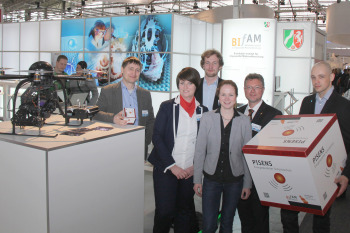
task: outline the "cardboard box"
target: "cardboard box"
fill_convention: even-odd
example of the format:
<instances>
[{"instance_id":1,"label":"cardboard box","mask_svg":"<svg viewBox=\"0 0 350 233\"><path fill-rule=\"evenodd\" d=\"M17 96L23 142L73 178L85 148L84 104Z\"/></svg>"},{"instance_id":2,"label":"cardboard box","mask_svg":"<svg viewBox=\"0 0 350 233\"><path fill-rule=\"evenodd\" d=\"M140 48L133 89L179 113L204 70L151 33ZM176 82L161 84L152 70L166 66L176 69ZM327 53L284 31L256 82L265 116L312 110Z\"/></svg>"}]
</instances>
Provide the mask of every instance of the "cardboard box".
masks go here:
<instances>
[{"instance_id":1,"label":"cardboard box","mask_svg":"<svg viewBox=\"0 0 350 233\"><path fill-rule=\"evenodd\" d=\"M346 163L346 153L342 137L337 118L335 114L322 114L320 115L299 115L277 116L243 147L243 151L256 187L260 200L263 205L273 206L287 209L306 212L321 215L325 214L335 199L338 192L338 187L334 182L335 178L341 175L341 173Z\"/></svg>"}]
</instances>

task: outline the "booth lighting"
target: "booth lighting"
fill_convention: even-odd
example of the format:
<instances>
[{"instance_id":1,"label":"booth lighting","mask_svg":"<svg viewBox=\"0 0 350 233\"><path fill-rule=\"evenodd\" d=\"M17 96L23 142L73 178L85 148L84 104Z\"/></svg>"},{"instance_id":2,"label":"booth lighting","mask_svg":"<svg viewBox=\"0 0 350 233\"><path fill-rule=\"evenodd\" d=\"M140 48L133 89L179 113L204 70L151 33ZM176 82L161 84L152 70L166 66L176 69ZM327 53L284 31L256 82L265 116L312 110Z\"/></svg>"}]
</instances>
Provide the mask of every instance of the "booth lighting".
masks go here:
<instances>
[{"instance_id":1,"label":"booth lighting","mask_svg":"<svg viewBox=\"0 0 350 233\"><path fill-rule=\"evenodd\" d=\"M81 6L85 6L85 0L82 0L81 2Z\"/></svg>"},{"instance_id":2,"label":"booth lighting","mask_svg":"<svg viewBox=\"0 0 350 233\"><path fill-rule=\"evenodd\" d=\"M256 0L251 1L254 3L252 4L258 4L258 1Z\"/></svg>"},{"instance_id":3,"label":"booth lighting","mask_svg":"<svg viewBox=\"0 0 350 233\"><path fill-rule=\"evenodd\" d=\"M193 9L198 9L198 5L196 1L193 6Z\"/></svg>"},{"instance_id":4,"label":"booth lighting","mask_svg":"<svg viewBox=\"0 0 350 233\"><path fill-rule=\"evenodd\" d=\"M280 0L280 5L285 5L285 0Z\"/></svg>"}]
</instances>

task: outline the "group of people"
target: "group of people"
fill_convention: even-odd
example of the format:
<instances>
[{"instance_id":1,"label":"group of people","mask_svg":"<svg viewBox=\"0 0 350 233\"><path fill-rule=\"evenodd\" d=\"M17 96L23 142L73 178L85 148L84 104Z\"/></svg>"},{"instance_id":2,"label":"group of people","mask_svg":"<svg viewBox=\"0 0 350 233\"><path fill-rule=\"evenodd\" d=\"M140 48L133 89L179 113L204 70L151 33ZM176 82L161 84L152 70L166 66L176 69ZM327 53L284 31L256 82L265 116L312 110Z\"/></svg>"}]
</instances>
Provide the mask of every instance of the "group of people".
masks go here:
<instances>
[{"instance_id":1,"label":"group of people","mask_svg":"<svg viewBox=\"0 0 350 233\"><path fill-rule=\"evenodd\" d=\"M73 94L86 93L88 94L85 100L82 101L82 103L86 103L87 105L92 106L96 104L98 97L98 92L96 82L93 80L68 80L62 83L64 84L66 90L69 97L70 98ZM54 74L56 75L58 74L69 75L64 71L67 65L68 59L65 55L59 55L56 60L55 68L54 69ZM87 69L87 63L84 61L80 61L77 63L76 70L76 74L78 75L82 75L83 77L83 70ZM58 90L62 89L62 84L59 82L55 82L55 86L56 90Z\"/></svg>"},{"instance_id":2,"label":"group of people","mask_svg":"<svg viewBox=\"0 0 350 233\"><path fill-rule=\"evenodd\" d=\"M269 233L269 208L260 204L259 198L242 152L242 147L277 115L282 115L280 111L265 103L262 98L265 89L264 78L259 74L253 73L246 76L244 83L244 93L249 104L236 108L239 89L234 81L221 79L218 75L224 64L222 56L217 50L207 50L202 54L200 63L206 75L201 79L199 72L191 67L183 68L176 77L176 83L179 93L178 97L162 102L155 119L150 92L136 85L143 66L137 57L129 57L124 60L121 68L123 77L121 82L103 87L96 103L100 110L94 119L116 124L122 126L127 124L123 110L125 108L135 109L136 117L135 125L145 126L145 161L147 157L147 147L152 140L154 146L147 160L154 166L153 175L155 202L154 233L167 233L173 225L175 233L199 232L195 210L194 195L202 196L203 224L203 233L215 233L218 227L218 216L221 212L220 233L232 232L233 219L237 208L243 232ZM349 125L350 113L350 102L338 94L332 85L334 77L330 66L325 62L319 62L312 67L311 79L316 94L304 98L299 114L337 113L340 127L347 153L350 153L350 129ZM284 233L298 232L298 211L282 210L281 215ZM314 232L330 232L330 209L325 216L314 215ZM350 166L346 166L341 176L334 181L340 185L339 196L346 190L350 175Z\"/></svg>"}]
</instances>

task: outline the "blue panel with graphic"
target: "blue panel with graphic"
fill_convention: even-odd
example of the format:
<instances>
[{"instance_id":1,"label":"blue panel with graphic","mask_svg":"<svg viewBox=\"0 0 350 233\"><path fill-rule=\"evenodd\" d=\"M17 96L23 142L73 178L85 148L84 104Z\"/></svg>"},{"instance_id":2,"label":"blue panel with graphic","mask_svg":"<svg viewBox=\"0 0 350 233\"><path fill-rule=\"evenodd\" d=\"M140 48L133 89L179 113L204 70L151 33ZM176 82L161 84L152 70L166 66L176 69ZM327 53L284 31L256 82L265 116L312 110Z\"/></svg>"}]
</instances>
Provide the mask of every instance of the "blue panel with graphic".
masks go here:
<instances>
[{"instance_id":1,"label":"blue panel with graphic","mask_svg":"<svg viewBox=\"0 0 350 233\"><path fill-rule=\"evenodd\" d=\"M84 26L84 19L76 19L72 20L62 20L61 37L61 51L83 51Z\"/></svg>"},{"instance_id":2,"label":"blue panel with graphic","mask_svg":"<svg viewBox=\"0 0 350 233\"><path fill-rule=\"evenodd\" d=\"M139 86L151 91L170 91L170 66L171 62L169 53L148 53L146 54L140 54L140 59L142 63L146 64L148 59L152 60L151 64L146 71L144 67L141 73L139 82Z\"/></svg>"},{"instance_id":3,"label":"blue panel with graphic","mask_svg":"<svg viewBox=\"0 0 350 233\"><path fill-rule=\"evenodd\" d=\"M163 15L145 15L141 16L140 35L140 52L171 52L171 38L172 18L172 14L165 14Z\"/></svg>"},{"instance_id":4,"label":"blue panel with graphic","mask_svg":"<svg viewBox=\"0 0 350 233\"><path fill-rule=\"evenodd\" d=\"M85 20L85 50L88 51L109 51L109 38L108 40L109 33L107 33L110 26L110 18L91 18Z\"/></svg>"},{"instance_id":5,"label":"blue panel with graphic","mask_svg":"<svg viewBox=\"0 0 350 233\"><path fill-rule=\"evenodd\" d=\"M139 26L139 16L124 16L122 17L116 17L112 18L111 34L110 41L111 47L111 51L114 52L138 51Z\"/></svg>"},{"instance_id":6,"label":"blue panel with graphic","mask_svg":"<svg viewBox=\"0 0 350 233\"><path fill-rule=\"evenodd\" d=\"M69 75L76 73L76 67L78 62L85 59L83 53L63 53L61 54L65 55L68 59L67 65L64 71L65 72Z\"/></svg>"}]
</instances>

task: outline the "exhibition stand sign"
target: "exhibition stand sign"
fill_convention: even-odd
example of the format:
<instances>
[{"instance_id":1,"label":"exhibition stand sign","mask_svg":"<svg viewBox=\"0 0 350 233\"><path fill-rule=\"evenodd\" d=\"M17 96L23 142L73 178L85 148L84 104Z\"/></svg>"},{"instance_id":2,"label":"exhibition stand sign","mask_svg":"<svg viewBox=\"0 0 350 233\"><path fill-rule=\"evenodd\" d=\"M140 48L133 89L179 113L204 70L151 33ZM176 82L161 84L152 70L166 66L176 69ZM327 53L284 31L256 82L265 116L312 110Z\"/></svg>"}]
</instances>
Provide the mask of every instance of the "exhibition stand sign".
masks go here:
<instances>
[{"instance_id":1,"label":"exhibition stand sign","mask_svg":"<svg viewBox=\"0 0 350 233\"><path fill-rule=\"evenodd\" d=\"M260 199L262 205L272 206L292 210L306 212L319 215L324 215L327 211L335 199L338 192L338 187L334 182L335 178L340 176L346 164L346 153L336 114L322 114L318 115L299 115L277 116L243 147L243 151Z\"/></svg>"},{"instance_id":2,"label":"exhibition stand sign","mask_svg":"<svg viewBox=\"0 0 350 233\"><path fill-rule=\"evenodd\" d=\"M261 74L264 78L265 84L264 101L272 106L273 95L275 59L275 43L276 23L275 19L248 19L231 19L223 21L223 56L225 64L224 64L222 72L222 78L226 80L233 80L241 90L243 88L245 77L250 73L256 73ZM240 103L246 103L245 95L238 95L237 102Z\"/></svg>"}]
</instances>

